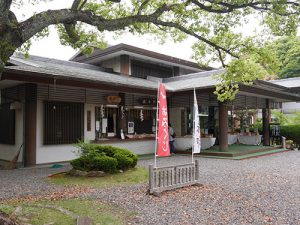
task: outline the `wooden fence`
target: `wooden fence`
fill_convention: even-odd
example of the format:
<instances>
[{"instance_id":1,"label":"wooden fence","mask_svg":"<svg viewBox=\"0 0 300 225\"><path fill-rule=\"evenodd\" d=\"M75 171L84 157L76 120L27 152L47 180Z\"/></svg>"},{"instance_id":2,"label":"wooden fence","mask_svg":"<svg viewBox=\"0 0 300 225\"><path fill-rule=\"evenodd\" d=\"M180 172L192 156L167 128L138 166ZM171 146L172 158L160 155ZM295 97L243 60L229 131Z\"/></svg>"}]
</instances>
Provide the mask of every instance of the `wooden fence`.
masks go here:
<instances>
[{"instance_id":1,"label":"wooden fence","mask_svg":"<svg viewBox=\"0 0 300 225\"><path fill-rule=\"evenodd\" d=\"M187 186L194 185L199 183L199 160L195 160L195 163L191 163L182 165L169 166L163 167L154 167L153 165L149 165L149 194L158 194L161 192Z\"/></svg>"}]
</instances>

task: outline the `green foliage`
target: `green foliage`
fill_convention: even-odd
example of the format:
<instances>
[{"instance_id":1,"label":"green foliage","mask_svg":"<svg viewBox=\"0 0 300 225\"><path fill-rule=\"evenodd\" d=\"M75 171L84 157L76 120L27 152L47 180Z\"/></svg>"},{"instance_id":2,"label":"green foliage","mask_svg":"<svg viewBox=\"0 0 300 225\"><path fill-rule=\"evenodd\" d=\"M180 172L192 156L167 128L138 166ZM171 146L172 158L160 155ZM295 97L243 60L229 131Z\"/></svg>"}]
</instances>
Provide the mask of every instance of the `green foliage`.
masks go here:
<instances>
[{"instance_id":1,"label":"green foliage","mask_svg":"<svg viewBox=\"0 0 300 225\"><path fill-rule=\"evenodd\" d=\"M120 169L125 170L129 168L133 168L137 165L137 161L138 159L137 155L128 150L111 146L104 146L98 145L97 147L96 145L96 150L100 153L104 153L108 156L117 159L118 163L118 169Z\"/></svg>"},{"instance_id":2,"label":"green foliage","mask_svg":"<svg viewBox=\"0 0 300 225\"><path fill-rule=\"evenodd\" d=\"M287 125L281 126L281 135L285 137L286 137L286 139L294 140L293 141L298 147L300 144L300 126L299 124L297 125Z\"/></svg>"},{"instance_id":3,"label":"green foliage","mask_svg":"<svg viewBox=\"0 0 300 225\"><path fill-rule=\"evenodd\" d=\"M292 36L288 37L284 37L277 40L269 44L266 48L274 52L277 58L277 64L279 68L278 73L279 78L283 78L298 77L300 76L300 37L298 36Z\"/></svg>"},{"instance_id":4,"label":"green foliage","mask_svg":"<svg viewBox=\"0 0 300 225\"><path fill-rule=\"evenodd\" d=\"M128 150L111 146L105 146L89 143L79 142L77 145L80 150L80 157L71 161L71 164L74 169L85 171L94 171L98 170L108 172L115 172L118 170L126 170L132 168L134 168L137 164L138 159L137 155Z\"/></svg>"},{"instance_id":5,"label":"green foliage","mask_svg":"<svg viewBox=\"0 0 300 225\"><path fill-rule=\"evenodd\" d=\"M36 41L38 41L44 38L49 36L49 30L47 26L45 29L44 29L40 32L36 33L36 35L24 43L23 44L23 45L16 50L18 52L24 54L27 59L29 56L29 52L33 42Z\"/></svg>"},{"instance_id":6,"label":"green foliage","mask_svg":"<svg viewBox=\"0 0 300 225\"><path fill-rule=\"evenodd\" d=\"M214 93L218 95L218 100L222 102L226 100L234 100L236 95L239 90L239 83L247 85L252 85L254 80L261 79L267 75L267 71L259 64L258 65L258 60L253 57L247 57L237 60L232 60L229 65L226 72L222 74L217 77L218 81L215 92Z\"/></svg>"},{"instance_id":7,"label":"green foliage","mask_svg":"<svg viewBox=\"0 0 300 225\"><path fill-rule=\"evenodd\" d=\"M254 132L258 131L261 135L263 131L262 119L257 119L256 123L250 125L250 132Z\"/></svg>"},{"instance_id":8,"label":"green foliage","mask_svg":"<svg viewBox=\"0 0 300 225\"><path fill-rule=\"evenodd\" d=\"M272 110L272 114L275 120L276 120L282 125L300 125L300 112L298 111L293 112L293 114L283 114L281 111L277 110Z\"/></svg>"},{"instance_id":9,"label":"green foliage","mask_svg":"<svg viewBox=\"0 0 300 225\"><path fill-rule=\"evenodd\" d=\"M77 170L88 171L101 171L113 173L117 171L117 167L118 163L116 159L105 155L104 153L100 154L96 153L90 153L92 154L85 155L71 161L71 164L73 168Z\"/></svg>"},{"instance_id":10,"label":"green foliage","mask_svg":"<svg viewBox=\"0 0 300 225\"><path fill-rule=\"evenodd\" d=\"M74 38L69 36L65 29L65 27L61 24L56 26L60 39L61 44L67 46L69 46L75 49L78 49L85 54L89 55L93 53L94 49L94 48L98 48L102 49L107 47L107 44L105 40L103 35L94 29L87 29L82 23L78 23L72 31L72 32L76 37L74 42Z\"/></svg>"},{"instance_id":11,"label":"green foliage","mask_svg":"<svg viewBox=\"0 0 300 225\"><path fill-rule=\"evenodd\" d=\"M85 142L82 140L78 142L75 146L78 150L77 154L81 156L86 156L88 155L96 152L96 145L91 143L92 142Z\"/></svg>"}]
</instances>

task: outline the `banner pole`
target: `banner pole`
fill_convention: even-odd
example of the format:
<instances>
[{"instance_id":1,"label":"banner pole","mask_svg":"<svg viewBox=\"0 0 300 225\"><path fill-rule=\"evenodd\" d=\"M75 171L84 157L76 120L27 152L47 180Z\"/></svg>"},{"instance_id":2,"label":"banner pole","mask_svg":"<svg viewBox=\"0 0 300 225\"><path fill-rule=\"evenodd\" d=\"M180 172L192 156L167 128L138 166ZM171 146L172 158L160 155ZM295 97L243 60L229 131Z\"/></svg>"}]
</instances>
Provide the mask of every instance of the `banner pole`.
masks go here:
<instances>
[{"instance_id":1,"label":"banner pole","mask_svg":"<svg viewBox=\"0 0 300 225\"><path fill-rule=\"evenodd\" d=\"M157 98L157 102L156 111L156 124L155 128L156 126L155 133L156 131L155 144L155 155L154 168L156 168L157 160L157 151L158 139L157 135L158 135L157 131L158 119L158 114L159 98L159 88L160 84L158 80Z\"/></svg>"},{"instance_id":2,"label":"banner pole","mask_svg":"<svg viewBox=\"0 0 300 225\"><path fill-rule=\"evenodd\" d=\"M193 137L192 144L193 142L192 147L192 163L194 163L194 158L193 160L194 156L193 158L194 154L194 149L195 145L194 147L195 133L195 98L193 101ZM195 97L195 87L194 89L194 99Z\"/></svg>"}]
</instances>

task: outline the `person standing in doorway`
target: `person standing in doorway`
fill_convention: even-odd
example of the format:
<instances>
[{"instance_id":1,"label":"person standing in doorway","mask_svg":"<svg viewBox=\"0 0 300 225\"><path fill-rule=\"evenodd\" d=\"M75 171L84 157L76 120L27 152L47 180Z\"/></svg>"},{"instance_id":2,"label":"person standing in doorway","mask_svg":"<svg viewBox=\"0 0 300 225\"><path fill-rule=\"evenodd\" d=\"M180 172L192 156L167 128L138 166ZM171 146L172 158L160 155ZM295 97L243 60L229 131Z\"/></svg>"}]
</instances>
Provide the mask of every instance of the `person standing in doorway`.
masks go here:
<instances>
[{"instance_id":1,"label":"person standing in doorway","mask_svg":"<svg viewBox=\"0 0 300 225\"><path fill-rule=\"evenodd\" d=\"M170 150L171 154L174 154L175 152L175 145L174 147L175 137L176 135L173 128L172 127L170 123L168 124L169 128L168 126L169 136L169 140Z\"/></svg>"}]
</instances>

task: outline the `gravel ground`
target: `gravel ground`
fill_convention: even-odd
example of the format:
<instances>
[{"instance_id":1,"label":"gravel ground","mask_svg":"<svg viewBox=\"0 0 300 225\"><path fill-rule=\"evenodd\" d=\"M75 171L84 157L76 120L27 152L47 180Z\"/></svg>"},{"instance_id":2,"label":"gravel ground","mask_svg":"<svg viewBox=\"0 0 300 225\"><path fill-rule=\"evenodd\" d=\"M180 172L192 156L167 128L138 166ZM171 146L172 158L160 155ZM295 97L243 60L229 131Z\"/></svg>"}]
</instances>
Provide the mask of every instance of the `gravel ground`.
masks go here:
<instances>
[{"instance_id":1,"label":"gravel ground","mask_svg":"<svg viewBox=\"0 0 300 225\"><path fill-rule=\"evenodd\" d=\"M70 168L66 166L60 169L52 169L48 167L38 168L28 168L13 170L0 170L0 201L7 199L28 196L33 196L43 194L49 194L60 191L64 191L64 187L59 186L55 186L46 181L47 176L52 175L50 174L61 172Z\"/></svg>"},{"instance_id":2,"label":"gravel ground","mask_svg":"<svg viewBox=\"0 0 300 225\"><path fill-rule=\"evenodd\" d=\"M147 184L99 189L88 194L89 198L95 199L119 205L129 210L137 212L137 216L131 224L181 224L281 224L300 225L300 152L288 152L240 161L222 159L200 158L201 182L203 186L189 187L163 193L160 197L146 195ZM44 177L59 170L43 168L45 169L26 169L10 171L0 171L0 200L6 198L22 195L47 193L63 189L49 184L45 181ZM175 164L190 162L190 157L184 156L175 156L158 160L158 165ZM138 165L147 167L154 160L142 160Z\"/></svg>"}]
</instances>

